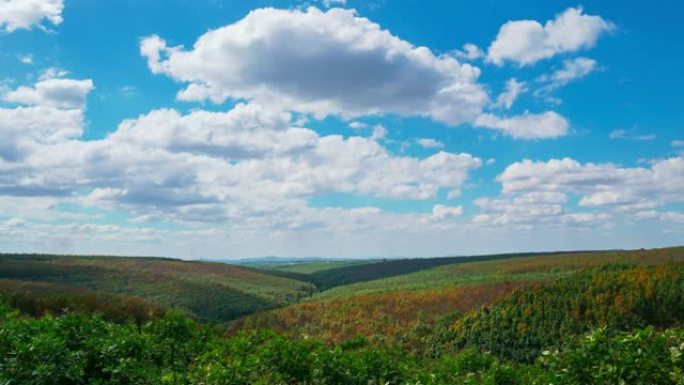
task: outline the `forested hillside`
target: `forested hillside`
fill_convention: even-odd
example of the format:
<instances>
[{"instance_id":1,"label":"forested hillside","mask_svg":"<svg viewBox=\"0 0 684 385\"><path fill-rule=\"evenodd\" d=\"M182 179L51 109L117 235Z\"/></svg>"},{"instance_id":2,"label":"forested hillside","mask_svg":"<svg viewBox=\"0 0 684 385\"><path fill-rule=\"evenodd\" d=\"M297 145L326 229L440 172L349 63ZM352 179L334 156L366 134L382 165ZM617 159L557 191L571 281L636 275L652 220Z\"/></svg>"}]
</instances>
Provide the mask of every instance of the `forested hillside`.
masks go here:
<instances>
[{"instance_id":1,"label":"forested hillside","mask_svg":"<svg viewBox=\"0 0 684 385\"><path fill-rule=\"evenodd\" d=\"M455 259L445 259L444 263L433 262L427 268L405 274L391 274L373 280L336 287L319 294L316 298L329 298L357 294L393 291L418 290L428 288L448 287L459 284L474 284L482 282L555 278L562 274L600 266L619 264L638 265L651 265L666 262L684 261L684 247L643 250L575 252L571 253L519 254L504 256L484 256ZM392 266L393 262L386 262L387 267Z\"/></svg>"},{"instance_id":2,"label":"forested hillside","mask_svg":"<svg viewBox=\"0 0 684 385\"><path fill-rule=\"evenodd\" d=\"M165 310L162 306L139 297L100 291L94 291L71 286L52 283L0 279L0 299L18 310L23 314L35 317L46 315L59 315L73 313L88 315L99 314L106 320L121 322L132 320L139 324L163 315Z\"/></svg>"},{"instance_id":3,"label":"forested hillside","mask_svg":"<svg viewBox=\"0 0 684 385\"><path fill-rule=\"evenodd\" d=\"M411 384L520 384L684 384L684 330L684 247L668 249L481 257L473 260L429 260L422 265L413 260L347 264L326 269L319 265L275 272L206 262L185 262L171 259L10 255L0 257L0 384L358 384L362 385ZM378 276L382 278L341 286L349 273L365 267L369 269L363 277ZM321 292L312 282L326 276L336 288Z\"/></svg>"},{"instance_id":4,"label":"forested hillside","mask_svg":"<svg viewBox=\"0 0 684 385\"><path fill-rule=\"evenodd\" d=\"M543 349L559 349L563 338L584 333L596 327L607 327L613 330L624 330L651 325L662 328L679 325L684 321L684 265L664 264L653 267L626 268L619 266L611 266L570 276L551 284L538 286L520 291L492 306L458 319L452 326L456 345L460 348L470 346L513 360L531 361L539 355Z\"/></svg>"},{"instance_id":5,"label":"forested hillside","mask_svg":"<svg viewBox=\"0 0 684 385\"><path fill-rule=\"evenodd\" d=\"M316 294L300 303L247 316L231 324L231 331L247 328L271 328L291 336L308 336L334 342L356 335L362 335L371 339L397 341L411 345L423 343L405 336L409 330L431 329L435 323L450 321L455 315L487 305L520 288L545 285L571 277L577 273L603 266L647 266L684 260L684 247L647 250L545 254L532 256L516 255L511 258L452 263L430 268L407 274L336 287ZM397 261L382 262L387 268Z\"/></svg>"},{"instance_id":6,"label":"forested hillside","mask_svg":"<svg viewBox=\"0 0 684 385\"><path fill-rule=\"evenodd\" d=\"M44 282L77 289L140 297L167 308L180 308L203 320L225 321L258 311L285 305L307 296L316 290L312 284L269 274L264 271L218 263L185 261L168 259L148 258L89 257L38 255L6 255L0 255L0 278L33 282Z\"/></svg>"},{"instance_id":7,"label":"forested hillside","mask_svg":"<svg viewBox=\"0 0 684 385\"><path fill-rule=\"evenodd\" d=\"M289 338L266 330L239 333L227 338L219 330L199 324L182 314L172 312L142 324L108 322L97 316L74 314L36 318L22 316L0 301L0 384L194 384L198 385L239 384L345 384L371 385L404 384L408 385L487 384L529 385L534 384L623 384L678 385L684 382L684 331L678 328L660 329L643 325L653 320L667 320L667 325L681 322L679 275L682 266L661 266L654 268L620 268L594 270L587 281L585 274L549 287L549 296L568 293L563 289L580 281L580 286L598 292L606 287L613 288L616 296L631 293L637 288L646 290L626 307L610 307L579 314L575 321L588 325L587 333L559 335L547 329L549 348L532 357L523 345L521 360L509 357L512 350L488 351L477 347L482 340L458 333L460 320L480 319L484 322L499 311L525 316L528 303L517 299L522 296L533 301L542 286L522 290L496 305L469 313L445 330L456 333L444 333L440 327L420 332L421 336L443 344L447 349L437 350L430 346L418 346L414 351L399 345L378 345L359 336L331 345L309 338ZM607 322L601 327L591 328L594 317L619 312L628 322L615 324ZM488 340L506 343L511 336L505 320L502 329L486 328ZM654 318L642 318L642 309L653 309L669 298L673 306L660 307ZM654 272L655 279L644 281L639 277ZM666 284L665 279L675 277L674 284ZM672 274L667 272L670 267L678 271Z\"/></svg>"},{"instance_id":8,"label":"forested hillside","mask_svg":"<svg viewBox=\"0 0 684 385\"><path fill-rule=\"evenodd\" d=\"M392 277L402 276L412 273L440 266L452 265L451 266L482 261L508 260L533 256L550 256L558 253L521 253L519 254L506 254L452 257L400 259L377 261L370 261L366 263L352 264L324 269L316 269L312 273L298 276L302 279L307 279L318 287L321 292L333 288L363 282L367 282ZM304 266L300 266L298 273L302 271Z\"/></svg>"}]
</instances>

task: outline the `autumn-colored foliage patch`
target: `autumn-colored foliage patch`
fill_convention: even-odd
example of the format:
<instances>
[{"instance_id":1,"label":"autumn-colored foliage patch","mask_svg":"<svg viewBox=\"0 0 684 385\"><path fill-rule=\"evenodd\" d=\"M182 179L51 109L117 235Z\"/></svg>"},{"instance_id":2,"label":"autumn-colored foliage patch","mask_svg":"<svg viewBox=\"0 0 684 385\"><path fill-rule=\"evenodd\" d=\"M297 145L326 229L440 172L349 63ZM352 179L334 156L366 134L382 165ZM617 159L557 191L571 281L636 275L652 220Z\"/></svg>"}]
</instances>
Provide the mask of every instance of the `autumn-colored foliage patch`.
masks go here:
<instances>
[{"instance_id":1,"label":"autumn-colored foliage patch","mask_svg":"<svg viewBox=\"0 0 684 385\"><path fill-rule=\"evenodd\" d=\"M650 325L658 327L667 327L680 324L684 319L684 264L664 264L653 267L628 267L612 266L577 274L548 285L542 285L516 292L511 296L481 311L471 313L456 321L452 327L455 343L458 348L469 346L478 348L504 358L528 362L538 356L542 349L559 348L562 341L569 336L580 335L596 327L608 327L618 330L623 330Z\"/></svg>"},{"instance_id":2,"label":"autumn-colored foliage patch","mask_svg":"<svg viewBox=\"0 0 684 385\"><path fill-rule=\"evenodd\" d=\"M473 310L531 284L530 282L502 282L491 284L457 287L438 290L378 293L338 298L324 301L310 301L271 311L256 314L231 323L231 330L267 328L279 331L291 336L322 339L329 342L337 343L359 335L369 337L378 336L394 342L404 334L421 324L430 324L439 318L449 313Z\"/></svg>"}]
</instances>

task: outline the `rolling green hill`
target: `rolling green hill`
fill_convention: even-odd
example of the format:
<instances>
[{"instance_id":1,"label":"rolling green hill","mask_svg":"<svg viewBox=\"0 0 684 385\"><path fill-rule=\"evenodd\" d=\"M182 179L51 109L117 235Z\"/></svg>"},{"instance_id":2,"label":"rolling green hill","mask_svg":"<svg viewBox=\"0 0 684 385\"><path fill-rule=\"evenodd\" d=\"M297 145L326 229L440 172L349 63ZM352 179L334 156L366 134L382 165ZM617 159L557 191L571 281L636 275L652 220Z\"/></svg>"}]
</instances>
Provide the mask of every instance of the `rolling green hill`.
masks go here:
<instances>
[{"instance_id":1,"label":"rolling green hill","mask_svg":"<svg viewBox=\"0 0 684 385\"><path fill-rule=\"evenodd\" d=\"M0 259L0 279L53 285L56 291L69 296L77 292L119 295L123 298L139 298L166 309L181 308L202 321L229 321L270 310L289 319L300 319L299 311L312 313L308 322L298 321L291 325L295 332L299 323L305 324L302 330L316 329L325 335L336 322L321 322L321 314L332 314L330 319L335 318L336 309L349 309L358 306L353 312L364 312L364 307L377 309L366 324L378 326L369 328L366 334L398 322L415 322L419 316L426 320L436 320L447 312L447 307L427 305L443 297L443 304L451 304L462 311L472 308L461 304L460 288L469 287L484 293L497 292L496 296L482 295L478 304L484 304L508 291L502 287L522 287L539 282L552 281L582 269L610 264L651 264L684 259L684 247L654 250L560 253L535 253L461 257L370 261L348 261L297 263L264 269L209 262L186 261L164 258L151 258L1 254ZM407 310L397 319L398 311L388 308L386 304L394 303L396 298L402 298ZM335 300L332 310L320 311L331 306L322 302ZM301 302L314 303L304 306L286 308ZM271 324L280 316L266 316ZM346 328L344 334L353 334L355 329Z\"/></svg>"},{"instance_id":2,"label":"rolling green hill","mask_svg":"<svg viewBox=\"0 0 684 385\"><path fill-rule=\"evenodd\" d=\"M359 265L363 265L377 262L377 260L347 260L339 261L331 260L329 261L295 262L296 263L267 263L254 265L253 267L270 270L306 274L310 274L319 273L325 270L329 270L333 269Z\"/></svg>"},{"instance_id":3,"label":"rolling green hill","mask_svg":"<svg viewBox=\"0 0 684 385\"><path fill-rule=\"evenodd\" d=\"M84 289L71 286L52 283L0 279L0 300L19 310L24 314L35 317L46 315L60 315L73 313L90 315L95 314L101 314L105 319L116 322L125 322L131 319L140 324L163 315L166 310L157 304L139 297Z\"/></svg>"},{"instance_id":4,"label":"rolling green hill","mask_svg":"<svg viewBox=\"0 0 684 385\"><path fill-rule=\"evenodd\" d=\"M558 278L569 273L594 267L617 264L642 265L651 265L666 262L684 261L684 247L644 250L607 251L537 254L518 254L507 256L476 257L466 260L458 259L456 263L445 263L437 265L438 262L451 262L452 258L441 261L428 260L428 264L434 264L438 267L431 267L413 272L345 285L335 287L314 296L315 300L343 296L384 292L435 289L457 285L514 281L543 280ZM390 267L394 262L387 262L386 267Z\"/></svg>"},{"instance_id":5,"label":"rolling green hill","mask_svg":"<svg viewBox=\"0 0 684 385\"><path fill-rule=\"evenodd\" d=\"M583 271L606 266L644 266L684 261L684 247L645 250L538 254L530 256L517 254L505 259L498 256L469 260L428 268L411 273L335 287L329 290L317 293L298 304L257 313L237 320L232 325L232 330L268 328L276 330L291 336L305 336L338 342L355 335L362 335L367 337L380 336L386 340L396 341L405 339L404 334L413 329L430 328L436 323L460 313L473 310L496 301L519 289L541 286L572 276ZM389 270L393 266L406 267L399 261L382 262L382 268ZM375 268L370 264L350 267L345 269ZM426 265L438 263L434 260L427 260Z\"/></svg>"},{"instance_id":6,"label":"rolling green hill","mask_svg":"<svg viewBox=\"0 0 684 385\"><path fill-rule=\"evenodd\" d=\"M616 330L627 330L637 327L653 326L661 328L680 325L684 318L684 263L668 263L655 266L626 267L622 266L606 266L573 275L548 285L542 285L518 292L481 311L472 313L455 321L451 328L457 348L471 346L507 359L532 362L544 349L558 349L562 347L560 343L566 337L585 333L596 327L606 327Z\"/></svg>"},{"instance_id":7,"label":"rolling green hill","mask_svg":"<svg viewBox=\"0 0 684 385\"><path fill-rule=\"evenodd\" d=\"M226 321L258 311L285 305L307 296L316 290L312 284L269 274L264 271L218 263L185 261L169 259L147 258L91 257L37 255L6 255L0 255L0 278L25 281L44 282L88 290L141 297L165 307L184 309L200 319L219 321Z\"/></svg>"},{"instance_id":8,"label":"rolling green hill","mask_svg":"<svg viewBox=\"0 0 684 385\"><path fill-rule=\"evenodd\" d=\"M336 287L385 278L400 276L440 266L486 261L512 259L531 256L552 255L559 253L520 253L518 254L505 254L459 257L418 258L404 259L396 259L377 261L371 261L367 263L352 264L326 269L316 269L312 274L307 274L308 280L316 285L321 292ZM301 271L304 266L300 266Z\"/></svg>"},{"instance_id":9,"label":"rolling green hill","mask_svg":"<svg viewBox=\"0 0 684 385\"><path fill-rule=\"evenodd\" d=\"M514 288L512 294L505 293L487 307L474 306L439 322L412 327L403 322L397 324L402 331L401 339L394 341L383 339L388 330L376 329L374 339L352 337L331 344L311 336L289 337L266 330L241 332L229 337L220 329L200 324L173 310L141 324L108 322L100 316L67 313L57 316L25 317L0 297L0 384L88 384L285 385L296 384L327 385L447 385L456 384L535 385L618 384L679 385L684 383L684 330L679 326L684 319L684 263L666 262L653 266L614 265L590 268L551 283L546 282ZM355 319L361 325L378 319L361 312L334 313L330 316L340 316L339 325ZM484 295L479 286L464 288L453 296L464 301ZM439 298L426 297L422 309L443 306L448 296ZM402 308L402 297L397 296L391 306ZM434 291L444 294L455 288Z\"/></svg>"}]
</instances>

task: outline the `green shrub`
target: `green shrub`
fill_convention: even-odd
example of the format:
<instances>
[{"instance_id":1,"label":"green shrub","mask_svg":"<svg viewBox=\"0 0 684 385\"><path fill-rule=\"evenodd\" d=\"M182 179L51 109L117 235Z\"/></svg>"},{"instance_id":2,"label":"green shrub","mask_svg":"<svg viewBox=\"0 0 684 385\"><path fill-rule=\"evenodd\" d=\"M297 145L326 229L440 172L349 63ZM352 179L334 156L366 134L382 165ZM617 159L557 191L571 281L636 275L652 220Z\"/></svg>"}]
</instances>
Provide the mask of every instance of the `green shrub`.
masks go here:
<instances>
[{"instance_id":1,"label":"green shrub","mask_svg":"<svg viewBox=\"0 0 684 385\"><path fill-rule=\"evenodd\" d=\"M652 327L626 333L613 333L606 328L598 329L585 336L562 352L545 352L539 360L542 366L554 373L557 383L562 384L634 384L654 385L679 384L684 383L682 372L684 368L684 330L674 329L658 332Z\"/></svg>"}]
</instances>

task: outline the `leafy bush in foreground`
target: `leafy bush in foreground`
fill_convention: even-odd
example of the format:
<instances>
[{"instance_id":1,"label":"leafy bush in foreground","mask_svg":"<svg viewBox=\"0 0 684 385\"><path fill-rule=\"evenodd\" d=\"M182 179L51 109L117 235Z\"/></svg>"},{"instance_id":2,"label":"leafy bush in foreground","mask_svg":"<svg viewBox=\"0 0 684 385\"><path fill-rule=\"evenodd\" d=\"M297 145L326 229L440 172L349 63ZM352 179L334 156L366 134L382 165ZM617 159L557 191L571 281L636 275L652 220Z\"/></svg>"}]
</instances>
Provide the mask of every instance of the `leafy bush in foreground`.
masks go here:
<instances>
[{"instance_id":1,"label":"leafy bush in foreground","mask_svg":"<svg viewBox=\"0 0 684 385\"><path fill-rule=\"evenodd\" d=\"M545 352L539 360L540 364L554 374L554 383L563 384L684 384L684 329L670 329L660 333L651 327L627 333L612 334L608 329L598 329L582 338L562 352Z\"/></svg>"},{"instance_id":2,"label":"leafy bush in foreground","mask_svg":"<svg viewBox=\"0 0 684 385\"><path fill-rule=\"evenodd\" d=\"M674 329L659 332L652 328L615 334L603 328L571 344L563 351L544 354L535 364L504 363L492 355L471 349L455 354L427 360L398 349L376 347L360 337L332 347L316 341L291 339L266 331L253 332L225 338L179 313L172 312L139 328L134 324L117 324L108 322L99 317L68 315L57 317L47 316L39 319L23 318L15 311L0 302L0 384L193 384L197 385L232 384L271 385L275 384L352 385L404 384L411 385L484 384L496 385L573 384L625 384L684 385L683 368L684 330Z\"/></svg>"}]
</instances>

